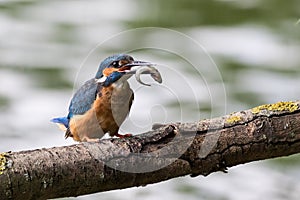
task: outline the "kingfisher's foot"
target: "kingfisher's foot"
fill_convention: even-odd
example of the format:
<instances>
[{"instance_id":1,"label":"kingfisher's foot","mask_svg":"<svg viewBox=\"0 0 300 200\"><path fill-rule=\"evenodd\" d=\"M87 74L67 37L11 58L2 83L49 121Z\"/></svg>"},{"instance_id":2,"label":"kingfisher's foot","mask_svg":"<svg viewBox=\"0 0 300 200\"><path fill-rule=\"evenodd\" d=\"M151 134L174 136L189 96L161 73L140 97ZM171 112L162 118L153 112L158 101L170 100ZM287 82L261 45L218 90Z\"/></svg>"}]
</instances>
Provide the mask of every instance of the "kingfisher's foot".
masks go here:
<instances>
[{"instance_id":1,"label":"kingfisher's foot","mask_svg":"<svg viewBox=\"0 0 300 200\"><path fill-rule=\"evenodd\" d=\"M132 137L132 134L128 134L130 133L126 134L123 135L118 133L114 135L120 138Z\"/></svg>"}]
</instances>

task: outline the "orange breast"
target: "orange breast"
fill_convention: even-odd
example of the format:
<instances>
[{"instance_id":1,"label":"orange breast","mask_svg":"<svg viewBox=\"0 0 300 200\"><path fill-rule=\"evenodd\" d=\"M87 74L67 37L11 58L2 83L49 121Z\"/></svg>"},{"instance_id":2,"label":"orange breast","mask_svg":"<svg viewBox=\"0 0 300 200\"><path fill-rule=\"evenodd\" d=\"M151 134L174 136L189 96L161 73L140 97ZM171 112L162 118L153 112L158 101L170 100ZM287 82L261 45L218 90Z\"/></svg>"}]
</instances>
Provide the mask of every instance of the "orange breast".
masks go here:
<instances>
[{"instance_id":1,"label":"orange breast","mask_svg":"<svg viewBox=\"0 0 300 200\"><path fill-rule=\"evenodd\" d=\"M93 141L99 139L103 137L105 133L109 133L111 137L118 133L119 128L125 119L129 112L133 98L133 93L129 86L127 82L123 84L116 87L112 85L108 87L103 87L97 96L90 110L82 115L77 115L72 118L70 122L70 130L73 136L73 139L77 141Z\"/></svg>"},{"instance_id":2,"label":"orange breast","mask_svg":"<svg viewBox=\"0 0 300 200\"><path fill-rule=\"evenodd\" d=\"M118 133L119 128L125 119L129 112L131 105L133 97L133 93L129 86L130 85L126 82L120 87L115 87L113 83L110 87L103 87L100 93L98 94L93 106L96 113L97 119L101 127L104 132L108 132L112 136Z\"/></svg>"}]
</instances>

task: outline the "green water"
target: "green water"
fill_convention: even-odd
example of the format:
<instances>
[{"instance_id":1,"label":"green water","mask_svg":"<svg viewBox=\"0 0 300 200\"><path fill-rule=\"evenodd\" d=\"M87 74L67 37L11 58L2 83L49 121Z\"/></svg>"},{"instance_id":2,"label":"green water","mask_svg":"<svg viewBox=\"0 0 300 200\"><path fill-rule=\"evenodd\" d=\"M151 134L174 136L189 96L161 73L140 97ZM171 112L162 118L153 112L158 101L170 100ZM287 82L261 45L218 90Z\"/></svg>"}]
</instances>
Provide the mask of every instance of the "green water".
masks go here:
<instances>
[{"instance_id":1,"label":"green water","mask_svg":"<svg viewBox=\"0 0 300 200\"><path fill-rule=\"evenodd\" d=\"M294 0L281 1L277 0L213 1L189 0L91 1L43 1L0 1L0 112L1 140L0 151L18 150L74 144L69 140L65 141L62 134L48 121L52 117L66 114L69 100L74 90L86 80L93 76L101 60L112 53L129 52L136 58L156 62L162 65L161 70L165 88L140 89L135 81L131 79L131 83L137 90L137 97L129 120L125 123L123 131L141 132L148 130L152 122L169 121L190 121L217 116L236 111L250 108L260 104L299 99L300 71L300 1ZM78 199L125 199L161 199L165 198L184 199L298 199L300 192L299 155L240 166L229 170L229 174L217 173L207 177L176 179L168 182L150 186L87 196ZM157 99L158 92L162 97Z\"/></svg>"}]
</instances>

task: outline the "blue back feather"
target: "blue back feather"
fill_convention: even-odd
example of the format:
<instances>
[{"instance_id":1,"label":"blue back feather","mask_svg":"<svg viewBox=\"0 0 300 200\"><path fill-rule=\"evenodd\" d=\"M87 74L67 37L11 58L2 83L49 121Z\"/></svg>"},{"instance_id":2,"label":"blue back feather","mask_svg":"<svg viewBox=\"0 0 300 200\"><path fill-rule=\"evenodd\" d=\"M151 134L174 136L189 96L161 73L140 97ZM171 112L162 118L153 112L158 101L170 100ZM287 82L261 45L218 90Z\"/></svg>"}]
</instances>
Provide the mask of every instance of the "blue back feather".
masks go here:
<instances>
[{"instance_id":1,"label":"blue back feather","mask_svg":"<svg viewBox=\"0 0 300 200\"><path fill-rule=\"evenodd\" d=\"M74 95L70 103L69 110L68 118L70 119L74 115L81 115L83 114L91 108L91 106L96 98L97 92L97 86L98 86L95 79L90 79L82 86L79 89Z\"/></svg>"},{"instance_id":2,"label":"blue back feather","mask_svg":"<svg viewBox=\"0 0 300 200\"><path fill-rule=\"evenodd\" d=\"M91 107L96 98L96 97L98 90L101 90L96 82L96 79L102 78L103 74L103 70L111 65L111 63L117 60L128 59L126 60L131 60L132 58L131 56L124 54L117 54L108 57L101 62L99 66L98 70L95 76L96 77L85 82L83 86L81 86L77 92L76 92L71 100L69 107L69 112L67 117L55 118L51 120L51 122L63 124L66 128L69 128L69 122L71 118L75 115L81 115L88 111ZM108 85L112 82L113 82L119 79L122 75L121 73L115 73L114 75L107 79L106 83L103 85Z\"/></svg>"}]
</instances>

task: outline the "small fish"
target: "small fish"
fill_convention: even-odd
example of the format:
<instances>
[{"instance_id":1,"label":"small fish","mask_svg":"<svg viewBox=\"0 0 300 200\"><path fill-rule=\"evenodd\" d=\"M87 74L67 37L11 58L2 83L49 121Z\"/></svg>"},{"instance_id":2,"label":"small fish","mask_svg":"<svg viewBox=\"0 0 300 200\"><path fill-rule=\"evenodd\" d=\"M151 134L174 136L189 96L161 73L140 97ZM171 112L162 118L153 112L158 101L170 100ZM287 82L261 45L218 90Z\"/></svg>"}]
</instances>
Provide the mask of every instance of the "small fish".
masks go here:
<instances>
[{"instance_id":1,"label":"small fish","mask_svg":"<svg viewBox=\"0 0 300 200\"><path fill-rule=\"evenodd\" d=\"M147 86L151 86L152 85L142 82L141 78L141 74L150 74L151 76L156 82L161 83L162 83L162 78L160 72L155 68L151 66L145 66L141 67L136 71L135 76L137 81L143 85Z\"/></svg>"}]
</instances>

